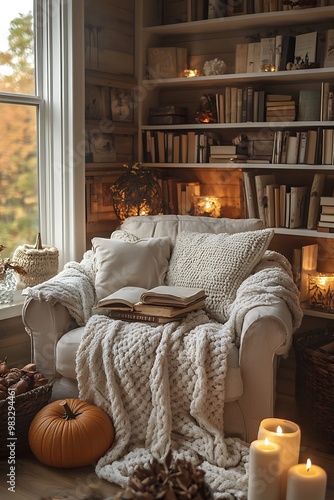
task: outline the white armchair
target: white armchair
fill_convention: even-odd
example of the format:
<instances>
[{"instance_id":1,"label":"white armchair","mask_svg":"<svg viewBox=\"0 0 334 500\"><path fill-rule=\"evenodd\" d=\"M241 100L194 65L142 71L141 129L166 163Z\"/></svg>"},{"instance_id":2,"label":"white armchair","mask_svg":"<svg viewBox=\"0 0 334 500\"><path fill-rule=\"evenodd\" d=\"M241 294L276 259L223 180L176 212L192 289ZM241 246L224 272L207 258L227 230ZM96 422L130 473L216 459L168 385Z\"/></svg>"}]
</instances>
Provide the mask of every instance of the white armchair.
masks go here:
<instances>
[{"instance_id":1,"label":"white armchair","mask_svg":"<svg viewBox=\"0 0 334 500\"><path fill-rule=\"evenodd\" d=\"M292 333L300 325L302 314L298 300L298 293L294 286L287 264L281 256L286 267L285 272L290 289L288 301L278 297L267 305L260 303L245 312L240 323L240 344L233 346L228 358L228 368L226 378L226 402L224 412L224 425L226 435L238 436L249 442L256 438L260 421L273 415L275 400L275 383L278 358L287 352L291 343ZM23 310L23 319L26 329L32 340L32 357L38 368L42 372L50 379L54 380L53 399L78 396L76 376L76 354L87 318L83 316L74 318L73 310L51 293L53 284L62 280L62 273L50 281L29 290ZM185 216L167 215L165 216L139 217L128 218L123 224L120 230L129 232L141 238L169 236L174 243L177 235L184 231L203 233L237 233L262 229L262 221L255 219L241 220L219 219ZM85 300L90 296L94 302L94 274L86 262L84 277ZM275 279L274 266L267 269L268 280Z\"/></svg>"}]
</instances>

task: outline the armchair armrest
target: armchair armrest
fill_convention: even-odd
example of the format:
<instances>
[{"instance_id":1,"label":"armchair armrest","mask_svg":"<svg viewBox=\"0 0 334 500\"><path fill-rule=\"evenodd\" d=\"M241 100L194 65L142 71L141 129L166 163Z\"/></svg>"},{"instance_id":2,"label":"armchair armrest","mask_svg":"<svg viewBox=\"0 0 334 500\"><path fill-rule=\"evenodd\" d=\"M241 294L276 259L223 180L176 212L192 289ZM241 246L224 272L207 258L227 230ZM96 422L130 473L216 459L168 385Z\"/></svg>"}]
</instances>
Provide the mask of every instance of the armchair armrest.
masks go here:
<instances>
[{"instance_id":1,"label":"armchair armrest","mask_svg":"<svg viewBox=\"0 0 334 500\"><path fill-rule=\"evenodd\" d=\"M245 418L248 423L246 440L250 442L257 438L258 427L262 419L274 416L276 375L278 356L286 354L291 344L293 329L292 315L285 302L281 300L274 304L255 307L245 314L240 341L239 360L244 389L243 394L239 402Z\"/></svg>"},{"instance_id":2,"label":"armchair armrest","mask_svg":"<svg viewBox=\"0 0 334 500\"><path fill-rule=\"evenodd\" d=\"M56 346L59 339L68 331L77 326L75 321L68 311L66 307L59 303L52 303L48 301L38 300L30 297L25 300L22 312L22 317L27 333L31 336L32 354L32 359L42 373L51 381L56 375L56 365L55 360Z\"/></svg>"}]
</instances>

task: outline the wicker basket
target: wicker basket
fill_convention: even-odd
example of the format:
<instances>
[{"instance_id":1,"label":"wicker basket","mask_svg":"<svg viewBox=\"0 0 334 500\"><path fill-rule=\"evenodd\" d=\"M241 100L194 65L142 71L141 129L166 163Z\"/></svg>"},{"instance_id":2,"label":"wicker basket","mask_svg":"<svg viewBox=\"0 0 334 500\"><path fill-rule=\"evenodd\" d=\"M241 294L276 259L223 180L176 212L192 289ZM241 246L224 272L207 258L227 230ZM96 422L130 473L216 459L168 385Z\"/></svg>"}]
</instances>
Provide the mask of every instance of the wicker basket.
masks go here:
<instances>
[{"instance_id":1,"label":"wicker basket","mask_svg":"<svg viewBox=\"0 0 334 500\"><path fill-rule=\"evenodd\" d=\"M14 415L15 428L15 453L18 454L28 449L28 433L30 425L37 412L49 402L52 394L52 384L46 384L46 385L38 387L15 397L14 404L15 414L8 415L8 409L9 399L0 401L0 418L1 422L0 429L0 458L8 457L8 449L7 445L11 436L8 435L8 421L9 423Z\"/></svg>"},{"instance_id":2,"label":"wicker basket","mask_svg":"<svg viewBox=\"0 0 334 500\"><path fill-rule=\"evenodd\" d=\"M296 399L301 421L303 423L313 430L317 437L330 445L334 445L334 345L327 349L324 347L334 342L334 328L328 327L307 332L299 332L294 335L293 342L296 358L297 369L296 370Z\"/></svg>"}]
</instances>

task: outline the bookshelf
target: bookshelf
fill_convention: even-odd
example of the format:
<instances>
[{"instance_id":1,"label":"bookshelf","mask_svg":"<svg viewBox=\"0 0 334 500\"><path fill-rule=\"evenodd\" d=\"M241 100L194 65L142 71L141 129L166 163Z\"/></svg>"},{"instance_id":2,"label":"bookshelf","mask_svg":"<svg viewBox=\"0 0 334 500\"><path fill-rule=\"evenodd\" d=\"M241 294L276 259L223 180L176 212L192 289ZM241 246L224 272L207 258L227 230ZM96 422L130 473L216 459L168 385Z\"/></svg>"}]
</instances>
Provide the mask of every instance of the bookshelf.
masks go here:
<instances>
[{"instance_id":1,"label":"bookshelf","mask_svg":"<svg viewBox=\"0 0 334 500\"><path fill-rule=\"evenodd\" d=\"M220 94L227 87L252 87L263 90L267 93L292 95L298 106L300 89L321 89L322 82L334 83L334 67L323 67L327 30L332 29L334 17L334 0L329 0L327 6L250 14L162 25L161 8L162 2L151 0L140 0L136 5L136 40L138 87L138 141L139 159L146 167L157 168L162 177L174 177L180 180L201 182L205 196L214 187L214 196L224 196L224 186L229 186L229 173L233 178L236 194L230 198L231 205L241 191L238 182L243 183L243 171L262 173L274 173L278 184L286 183L305 184L311 189L314 174L319 171L329 176L334 188L333 165L298 163L294 164L276 163L194 163L148 162L146 157L142 139L143 134L159 132L180 134L189 132L219 134L224 143L230 143L236 135L244 134L257 143L274 141L275 133L280 130L287 130L294 136L297 132L334 128L334 120L298 121L298 115L294 121L254 121L227 123L195 123L201 94ZM296 35L317 31L317 68L249 73L235 73L236 46L271 36ZM148 78L147 47L173 47L187 48L189 68L202 70L204 62L216 58L224 61L228 67L226 73L219 75L202 75L191 78L184 77L172 78ZM319 261L321 269L334 272L334 243L333 234L310 230L305 227L293 229L282 227L275 228L273 248L283 253L291 260L293 247L306 243L319 241ZM149 125L149 108L168 105L185 106L188 111L188 123L173 125ZM239 212L226 207L226 216L242 217L246 215L246 198L239 201Z\"/></svg>"}]
</instances>

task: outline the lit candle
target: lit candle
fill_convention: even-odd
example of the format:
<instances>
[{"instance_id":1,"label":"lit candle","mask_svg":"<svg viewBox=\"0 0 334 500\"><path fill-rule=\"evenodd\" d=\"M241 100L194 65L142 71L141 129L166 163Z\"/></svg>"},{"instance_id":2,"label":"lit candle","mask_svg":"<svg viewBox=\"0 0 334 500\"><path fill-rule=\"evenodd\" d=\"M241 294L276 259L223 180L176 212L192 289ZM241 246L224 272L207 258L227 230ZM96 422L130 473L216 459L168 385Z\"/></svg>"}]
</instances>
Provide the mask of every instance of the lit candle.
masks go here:
<instances>
[{"instance_id":1,"label":"lit candle","mask_svg":"<svg viewBox=\"0 0 334 500\"><path fill-rule=\"evenodd\" d=\"M264 440L255 440L250 444L249 461L248 500L279 500L280 496L281 480L281 462L280 458L281 452L281 447L276 443L270 442L267 438Z\"/></svg>"},{"instance_id":2,"label":"lit candle","mask_svg":"<svg viewBox=\"0 0 334 500\"><path fill-rule=\"evenodd\" d=\"M281 480L281 499L285 500L287 476L288 470L294 465L298 464L300 448L300 428L296 423L286 420L275 418L269 418L263 420L260 425L258 435L258 439L264 439L267 437L270 441L278 444L282 447L281 460L282 473Z\"/></svg>"},{"instance_id":3,"label":"lit candle","mask_svg":"<svg viewBox=\"0 0 334 500\"><path fill-rule=\"evenodd\" d=\"M308 459L306 464L297 464L289 469L287 479L287 489L286 500L325 500L326 493L327 475L325 471L321 467L311 464L311 461Z\"/></svg>"}]
</instances>

